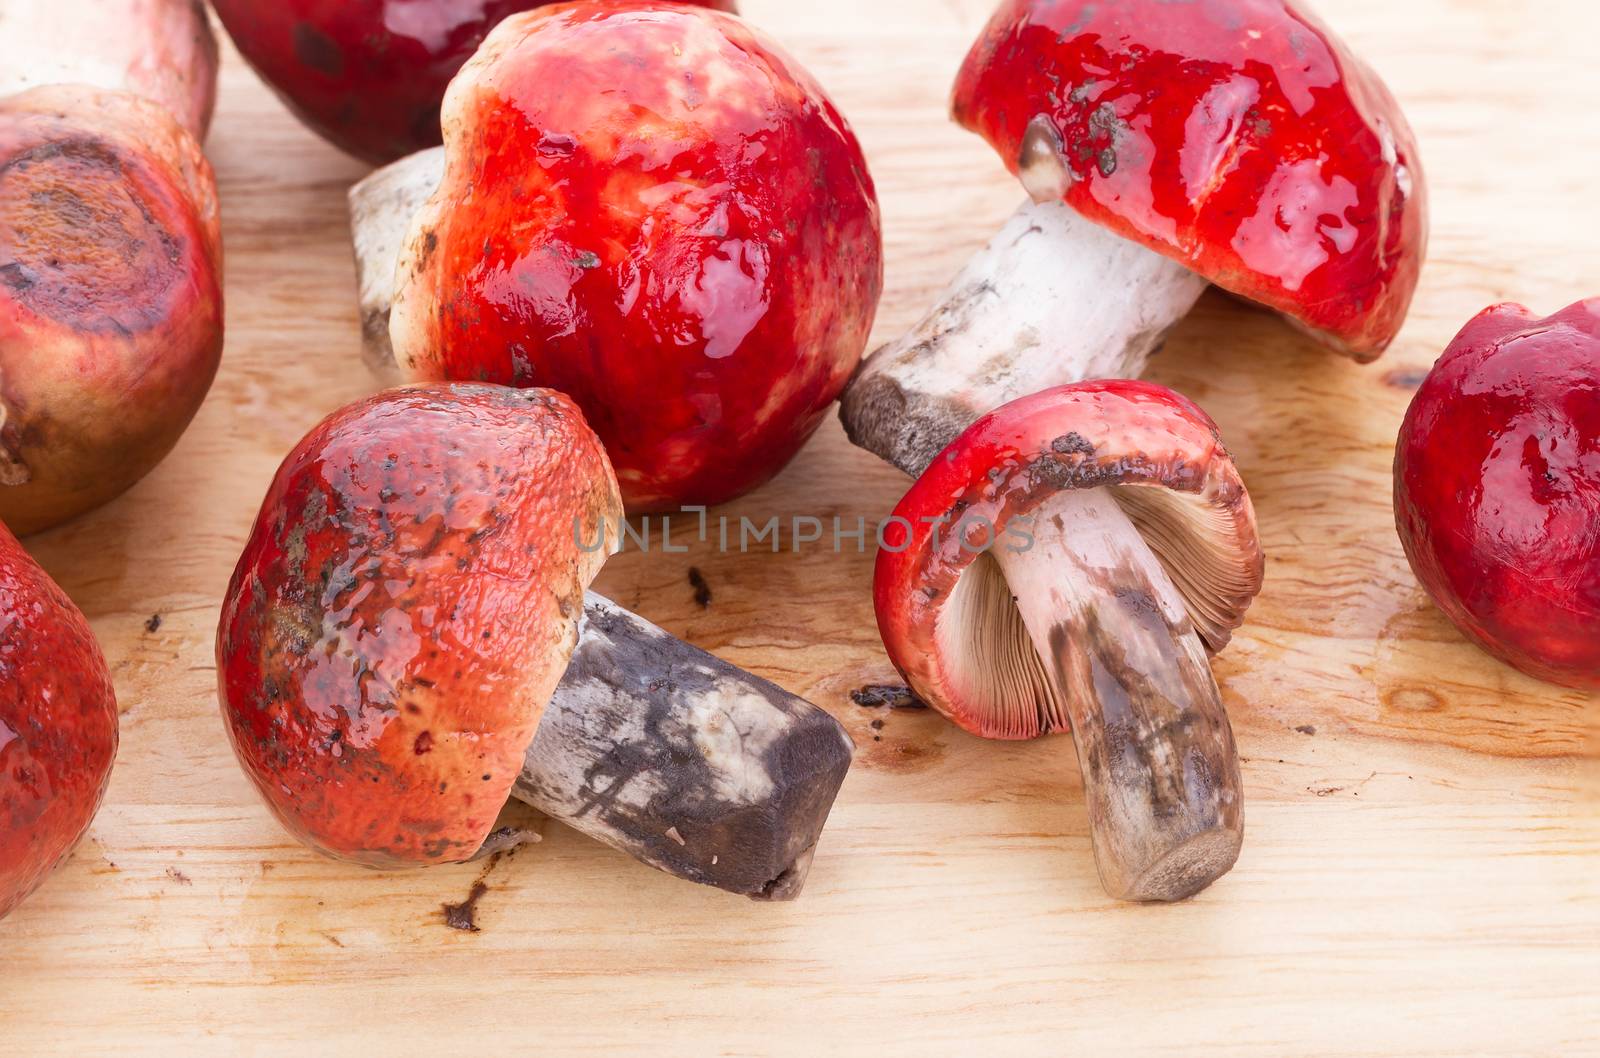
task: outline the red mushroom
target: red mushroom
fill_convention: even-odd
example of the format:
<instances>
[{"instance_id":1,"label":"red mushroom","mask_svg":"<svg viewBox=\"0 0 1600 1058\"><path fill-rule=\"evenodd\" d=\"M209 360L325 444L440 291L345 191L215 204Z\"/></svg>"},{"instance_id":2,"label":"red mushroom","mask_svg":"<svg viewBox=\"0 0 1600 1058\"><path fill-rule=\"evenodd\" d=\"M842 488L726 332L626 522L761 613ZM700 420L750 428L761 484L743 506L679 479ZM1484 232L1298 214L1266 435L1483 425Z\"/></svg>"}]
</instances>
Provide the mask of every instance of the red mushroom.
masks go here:
<instances>
[{"instance_id":1,"label":"red mushroom","mask_svg":"<svg viewBox=\"0 0 1600 1058\"><path fill-rule=\"evenodd\" d=\"M271 808L296 836L332 856L373 866L400 867L463 861L518 837L497 832L497 816L512 796L672 874L762 899L796 896L851 755L850 739L826 712L705 654L584 591L618 540L622 504L603 448L570 399L550 391L461 383L391 390L335 413L303 440L279 470L231 583L216 645L223 706L235 751Z\"/></svg>"},{"instance_id":2,"label":"red mushroom","mask_svg":"<svg viewBox=\"0 0 1600 1058\"><path fill-rule=\"evenodd\" d=\"M1448 617L1485 650L1535 678L1600 691L1600 300L1592 298L1542 320L1520 304L1497 305L1477 316L1453 341L1416 394L1399 436L1395 468L1395 504L1400 536L1417 577Z\"/></svg>"},{"instance_id":3,"label":"red mushroom","mask_svg":"<svg viewBox=\"0 0 1600 1058\"><path fill-rule=\"evenodd\" d=\"M1021 399L984 416L938 456L899 505L877 564L874 601L889 656L921 697L969 732L988 738L1029 739L1070 729L1076 739L1100 877L1110 895L1129 900L1178 900L1194 894L1233 867L1243 838L1242 791L1232 733L1206 655L1224 647L1260 587L1264 565L1249 497L1211 419L1187 400L1153 383L1113 381L1070 385Z\"/></svg>"},{"instance_id":4,"label":"red mushroom","mask_svg":"<svg viewBox=\"0 0 1600 1058\"><path fill-rule=\"evenodd\" d=\"M0 0L0 98L45 85L74 84L134 93L164 106L195 139L204 140L215 106L219 50L202 0Z\"/></svg>"},{"instance_id":5,"label":"red mushroom","mask_svg":"<svg viewBox=\"0 0 1600 1058\"><path fill-rule=\"evenodd\" d=\"M511 14L550 5L548 0L288 0L213 0L213 6L242 54L306 124L340 149L379 165L441 143L440 108L447 85L496 24ZM684 0L722 11L736 11L734 0Z\"/></svg>"},{"instance_id":6,"label":"red mushroom","mask_svg":"<svg viewBox=\"0 0 1600 1058\"><path fill-rule=\"evenodd\" d=\"M872 355L845 396L843 418L853 440L913 474L977 415L1024 394L1085 378L1137 376L1167 330L1186 314L1208 282L1282 312L1292 322L1359 361L1373 360L1389 345L1404 319L1415 287L1426 241L1425 194L1412 131L1383 83L1319 22L1286 0L1005 0L965 62L954 91L954 117L992 144L1032 198L954 282L934 311L906 336Z\"/></svg>"},{"instance_id":7,"label":"red mushroom","mask_svg":"<svg viewBox=\"0 0 1600 1058\"><path fill-rule=\"evenodd\" d=\"M5 527L0 525L0 919L16 908L72 850L89 826L104 795L118 745L117 709L108 668L86 620L61 590L25 552Z\"/></svg>"},{"instance_id":8,"label":"red mushroom","mask_svg":"<svg viewBox=\"0 0 1600 1058\"><path fill-rule=\"evenodd\" d=\"M132 95L75 86L51 86L0 100L0 517L17 533L26 535L98 506L137 482L169 452L202 402L219 364L223 332L220 232L213 176L194 139L160 106Z\"/></svg>"},{"instance_id":9,"label":"red mushroom","mask_svg":"<svg viewBox=\"0 0 1600 1058\"><path fill-rule=\"evenodd\" d=\"M856 138L818 85L775 45L733 16L664 2L606 0L541 9L503 21L452 85L445 104L446 153L418 156L382 172L352 195L370 336L385 360L388 335L405 378L478 380L553 387L573 396L606 443L631 511L720 503L756 487L784 466L814 431L856 366L872 325L882 280L880 223L873 187ZM418 192L431 197L417 213Z\"/></svg>"}]
</instances>

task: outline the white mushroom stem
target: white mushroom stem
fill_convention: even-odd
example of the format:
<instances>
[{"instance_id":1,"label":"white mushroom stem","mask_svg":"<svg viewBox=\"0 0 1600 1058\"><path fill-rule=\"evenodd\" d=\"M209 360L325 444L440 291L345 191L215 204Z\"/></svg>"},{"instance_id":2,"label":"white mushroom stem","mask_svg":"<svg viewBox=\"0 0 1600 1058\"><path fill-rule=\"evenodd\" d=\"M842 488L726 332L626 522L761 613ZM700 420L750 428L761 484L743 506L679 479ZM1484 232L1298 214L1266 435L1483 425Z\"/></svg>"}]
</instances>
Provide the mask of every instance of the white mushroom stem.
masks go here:
<instances>
[{"instance_id":1,"label":"white mushroom stem","mask_svg":"<svg viewBox=\"0 0 1600 1058\"><path fill-rule=\"evenodd\" d=\"M392 381L400 375L388 329L397 282L396 269L414 217L443 182L446 164L445 150L441 147L414 154L376 171L349 191L352 235L357 265L364 354L368 367L383 379Z\"/></svg>"},{"instance_id":2,"label":"white mushroom stem","mask_svg":"<svg viewBox=\"0 0 1600 1058\"><path fill-rule=\"evenodd\" d=\"M861 367L844 398L841 414L851 440L911 474L920 474L936 455L978 417L1013 400L1052 387L1088 379L1137 377L1170 328L1188 312L1208 284L1183 266L1086 220L1056 197L1047 202L1025 204L969 263L926 317L904 337L876 351Z\"/></svg>"},{"instance_id":3,"label":"white mushroom stem","mask_svg":"<svg viewBox=\"0 0 1600 1058\"><path fill-rule=\"evenodd\" d=\"M1084 779L1090 828L1101 880L1110 896L1133 901L1174 901L1193 895L1229 871L1239 854L1243 833L1241 783L1233 734L1201 642L1186 613L1184 602L1150 547L1107 489L1058 492L1036 510L1031 527L1033 547L1018 551L1000 545L992 553L1009 587L1039 668L1026 676L1024 693L1006 696L1049 715L1018 720L1057 731L1071 725ZM1025 646L1010 653L1026 658Z\"/></svg>"},{"instance_id":4,"label":"white mushroom stem","mask_svg":"<svg viewBox=\"0 0 1600 1058\"><path fill-rule=\"evenodd\" d=\"M218 52L205 5L199 0L0 0L0 98L42 85L79 84L141 95L165 106L196 139L203 141L214 105Z\"/></svg>"}]
</instances>

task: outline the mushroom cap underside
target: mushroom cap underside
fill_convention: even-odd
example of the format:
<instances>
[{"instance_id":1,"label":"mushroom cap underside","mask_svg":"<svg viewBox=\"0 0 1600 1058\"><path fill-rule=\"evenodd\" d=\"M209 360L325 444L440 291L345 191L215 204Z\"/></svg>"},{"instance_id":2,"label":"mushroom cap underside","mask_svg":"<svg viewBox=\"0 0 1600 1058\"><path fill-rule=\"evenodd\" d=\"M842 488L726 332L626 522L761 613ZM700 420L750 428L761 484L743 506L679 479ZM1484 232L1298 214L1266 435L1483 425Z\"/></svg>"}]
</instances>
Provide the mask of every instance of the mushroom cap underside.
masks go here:
<instances>
[{"instance_id":1,"label":"mushroom cap underside","mask_svg":"<svg viewBox=\"0 0 1600 1058\"><path fill-rule=\"evenodd\" d=\"M1151 382L1117 380L1073 384L1022 398L980 419L939 455L898 505L877 561L874 591L880 630L892 661L922 697L969 731L992 734L986 717L1020 711L973 699L959 669L971 659L947 650L946 618L957 608L992 608L998 619L978 623L1016 635L1021 625L992 553L996 548L1031 546L1028 518L1062 490L1109 489L1180 593L1195 630L1211 653L1223 650L1262 585L1265 565L1249 496L1211 418L1184 397Z\"/></svg>"}]
</instances>

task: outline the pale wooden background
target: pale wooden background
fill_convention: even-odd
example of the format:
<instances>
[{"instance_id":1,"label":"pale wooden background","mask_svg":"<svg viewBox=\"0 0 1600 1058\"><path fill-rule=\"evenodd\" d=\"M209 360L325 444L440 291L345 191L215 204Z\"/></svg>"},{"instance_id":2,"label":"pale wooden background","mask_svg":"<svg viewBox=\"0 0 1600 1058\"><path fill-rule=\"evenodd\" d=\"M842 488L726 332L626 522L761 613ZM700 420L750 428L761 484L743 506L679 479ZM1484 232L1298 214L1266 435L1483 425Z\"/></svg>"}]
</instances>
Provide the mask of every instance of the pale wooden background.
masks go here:
<instances>
[{"instance_id":1,"label":"pale wooden background","mask_svg":"<svg viewBox=\"0 0 1600 1058\"><path fill-rule=\"evenodd\" d=\"M1390 525L1389 462L1410 387L1468 315L1497 298L1523 299L1545 312L1600 292L1596 19L1587 0L1323 0L1322 13L1387 76L1418 128L1434 196L1433 253L1411 323L1387 360L1364 370L1322 354L1272 318L1209 294L1161 359L1155 376L1193 395L1220 420L1253 490L1271 559L1267 588L1218 672L1247 763L1249 841L1236 871L1194 903L1169 909L1111 906L1095 882L1070 744L1004 746L968 739L931 714L871 713L849 703L850 688L892 679L872 623L869 556L627 556L606 570L600 587L673 631L824 704L861 744L802 901L762 907L665 878L559 828L490 874L475 936L446 929L438 906L465 897L481 867L387 876L327 863L290 842L237 771L217 714L211 642L226 581L275 464L314 420L373 387L359 361L343 191L361 171L304 131L231 59L211 151L221 175L229 259L230 343L213 396L175 455L123 501L30 545L91 617L116 671L124 743L106 807L69 865L0 929L0 1054L320 1055L1117 1053L1174 1044L1242 1055L1600 1054L1600 782L1593 766L1600 706L1516 676L1466 647L1415 586ZM820 75L860 131L882 192L890 260L879 339L904 327L1021 197L984 145L944 121L946 88L989 0L746 0L747 11ZM729 512L883 517L905 484L828 427L781 479ZM705 570L715 601L701 612L685 579L690 564Z\"/></svg>"}]
</instances>

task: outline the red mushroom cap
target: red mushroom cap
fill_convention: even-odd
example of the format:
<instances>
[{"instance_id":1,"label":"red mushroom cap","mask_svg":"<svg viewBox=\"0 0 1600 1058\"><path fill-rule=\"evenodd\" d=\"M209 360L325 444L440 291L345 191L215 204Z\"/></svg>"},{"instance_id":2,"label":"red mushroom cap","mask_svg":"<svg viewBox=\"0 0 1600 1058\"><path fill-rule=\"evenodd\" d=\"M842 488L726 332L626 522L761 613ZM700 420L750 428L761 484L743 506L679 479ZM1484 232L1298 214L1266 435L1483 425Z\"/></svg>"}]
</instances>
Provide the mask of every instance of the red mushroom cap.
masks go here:
<instances>
[{"instance_id":1,"label":"red mushroom cap","mask_svg":"<svg viewBox=\"0 0 1600 1058\"><path fill-rule=\"evenodd\" d=\"M213 6L243 55L306 124L342 150L379 165L441 143L440 108L448 84L496 24L511 14L550 5L547 0L410 0L213 0ZM729 12L737 10L733 0L683 0L689 3Z\"/></svg>"},{"instance_id":2,"label":"red mushroom cap","mask_svg":"<svg viewBox=\"0 0 1600 1058\"><path fill-rule=\"evenodd\" d=\"M1395 504L1400 535L1412 565L1425 588L1456 625L1494 655L1534 677L1581 688L1600 689L1600 299L1593 298L1541 320L1520 304L1495 305L1478 316L1456 337L1418 391L1400 433L1395 464Z\"/></svg>"},{"instance_id":3,"label":"red mushroom cap","mask_svg":"<svg viewBox=\"0 0 1600 1058\"><path fill-rule=\"evenodd\" d=\"M963 575L995 548L1028 546L1014 519L1028 515L1057 491L1109 487L1181 593L1196 631L1212 652L1222 650L1260 588L1265 567L1250 499L1210 417L1182 396L1153 383L1120 380L1089 382L1056 388L1017 400L983 417L940 454L897 506L877 559L874 590L878 623L890 658L920 696L966 730L990 738L1030 738L1044 732L1001 727L994 718L1019 712L977 699L957 660L949 656L941 626Z\"/></svg>"},{"instance_id":4,"label":"red mushroom cap","mask_svg":"<svg viewBox=\"0 0 1600 1058\"><path fill-rule=\"evenodd\" d=\"M868 338L882 284L881 234L875 192L856 138L816 82L771 42L733 16L661 2L592 2L543 9L505 20L453 84L444 107L449 174L412 228L391 325L397 359L408 376L548 386L572 395L607 445L630 509L668 509L683 503L718 504L756 487L784 466L814 431L854 370Z\"/></svg>"},{"instance_id":5,"label":"red mushroom cap","mask_svg":"<svg viewBox=\"0 0 1600 1058\"><path fill-rule=\"evenodd\" d=\"M8 530L0 525L0 919L26 898L73 848L89 826L106 789L118 745L117 707L107 666L86 620L61 590L25 552Z\"/></svg>"},{"instance_id":6,"label":"red mushroom cap","mask_svg":"<svg viewBox=\"0 0 1600 1058\"><path fill-rule=\"evenodd\" d=\"M301 839L334 856L377 867L465 861L479 851L522 768L524 755L575 646L583 592L610 550L584 550L621 519L620 498L602 447L567 397L550 392L458 383L388 391L337 412L305 437L280 468L231 582L216 647L224 711L236 753L274 812Z\"/></svg>"},{"instance_id":7,"label":"red mushroom cap","mask_svg":"<svg viewBox=\"0 0 1600 1058\"><path fill-rule=\"evenodd\" d=\"M956 119L991 142L1013 172L1020 172L1030 125L1047 135L1071 178L1062 196L1074 209L1118 234L1175 259L1224 289L1277 309L1358 361L1375 360L1393 340L1406 316L1423 259L1427 229L1424 183L1412 130L1383 82L1319 21L1285 0L1005 0L965 62L953 94Z\"/></svg>"}]
</instances>

